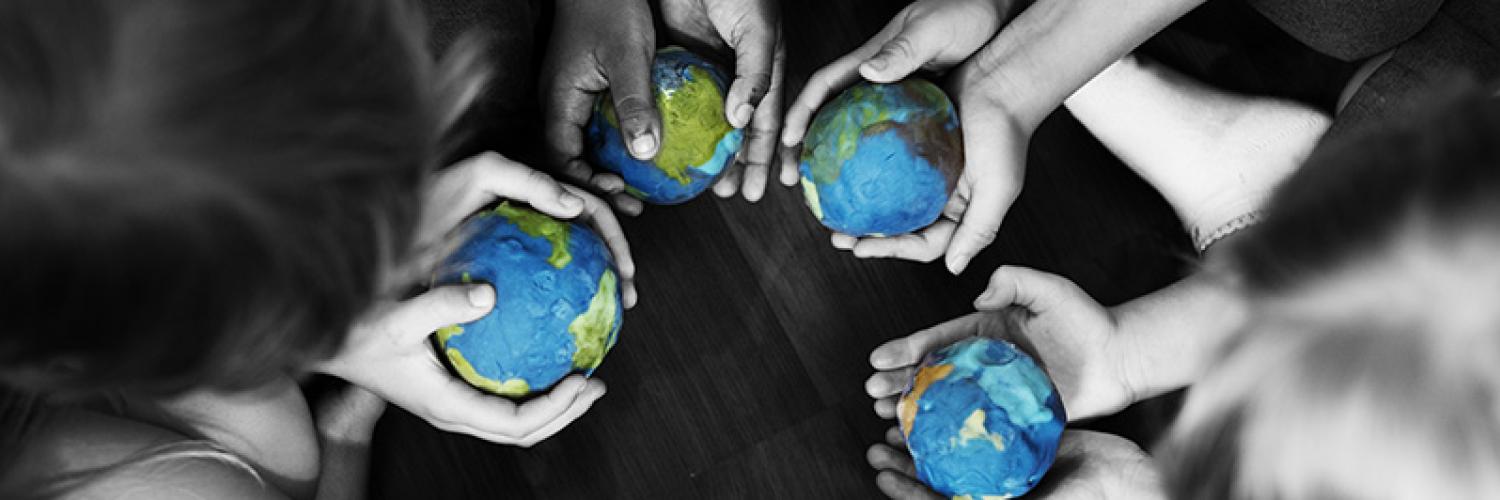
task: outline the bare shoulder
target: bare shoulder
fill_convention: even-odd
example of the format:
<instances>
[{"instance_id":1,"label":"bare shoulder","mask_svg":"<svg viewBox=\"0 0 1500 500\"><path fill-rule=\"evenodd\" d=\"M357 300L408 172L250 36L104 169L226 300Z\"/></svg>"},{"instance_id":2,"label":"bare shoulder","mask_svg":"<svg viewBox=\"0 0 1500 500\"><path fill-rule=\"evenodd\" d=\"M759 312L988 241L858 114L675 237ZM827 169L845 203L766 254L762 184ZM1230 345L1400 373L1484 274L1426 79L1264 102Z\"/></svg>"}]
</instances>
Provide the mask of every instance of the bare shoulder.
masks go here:
<instances>
[{"instance_id":1,"label":"bare shoulder","mask_svg":"<svg viewBox=\"0 0 1500 500\"><path fill-rule=\"evenodd\" d=\"M232 462L209 457L179 456L139 465L122 468L102 475L70 490L62 497L82 499L104 498L173 500L178 499L280 499L287 498L243 467Z\"/></svg>"},{"instance_id":2,"label":"bare shoulder","mask_svg":"<svg viewBox=\"0 0 1500 500\"><path fill-rule=\"evenodd\" d=\"M35 493L65 498L282 498L279 492L265 486L250 467L231 454L161 427L88 410L56 408L35 423L19 450L20 455L9 470L0 471L0 492Z\"/></svg>"}]
</instances>

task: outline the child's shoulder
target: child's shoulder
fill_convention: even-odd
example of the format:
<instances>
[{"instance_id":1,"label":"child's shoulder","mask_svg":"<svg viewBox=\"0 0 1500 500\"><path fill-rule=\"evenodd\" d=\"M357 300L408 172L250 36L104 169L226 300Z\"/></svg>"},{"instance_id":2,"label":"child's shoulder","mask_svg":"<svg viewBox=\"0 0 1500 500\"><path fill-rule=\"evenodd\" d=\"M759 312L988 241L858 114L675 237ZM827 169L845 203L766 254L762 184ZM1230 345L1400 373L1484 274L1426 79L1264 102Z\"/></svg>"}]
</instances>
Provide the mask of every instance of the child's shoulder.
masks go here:
<instances>
[{"instance_id":1,"label":"child's shoulder","mask_svg":"<svg viewBox=\"0 0 1500 500\"><path fill-rule=\"evenodd\" d=\"M181 434L157 426L85 409L51 407L38 410L28 424L27 435L10 467L0 471L0 496L82 498L281 498L273 489L265 487L255 470L240 458L209 442L189 439Z\"/></svg>"}]
</instances>

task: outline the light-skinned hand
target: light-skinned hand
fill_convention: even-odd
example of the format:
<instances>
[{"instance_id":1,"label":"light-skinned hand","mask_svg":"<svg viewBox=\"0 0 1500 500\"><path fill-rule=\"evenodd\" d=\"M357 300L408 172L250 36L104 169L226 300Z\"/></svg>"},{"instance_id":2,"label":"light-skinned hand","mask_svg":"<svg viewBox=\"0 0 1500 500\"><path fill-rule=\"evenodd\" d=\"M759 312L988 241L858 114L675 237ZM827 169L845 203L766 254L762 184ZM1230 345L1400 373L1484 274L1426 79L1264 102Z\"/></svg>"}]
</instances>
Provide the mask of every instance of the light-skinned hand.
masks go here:
<instances>
[{"instance_id":1,"label":"light-skinned hand","mask_svg":"<svg viewBox=\"0 0 1500 500\"><path fill-rule=\"evenodd\" d=\"M635 284L636 270L628 243L616 217L599 198L579 188L559 182L546 174L492 152L486 152L464 160L434 174L424 191L421 214L414 237L415 256L392 273L392 283L385 289L399 291L402 287L428 280L435 265L460 242L450 237L459 224L480 209L499 200L510 200L525 203L540 212L556 218L587 224L595 230L610 249L620 278L623 304L628 308L633 307L637 299Z\"/></svg>"},{"instance_id":2,"label":"light-skinned hand","mask_svg":"<svg viewBox=\"0 0 1500 500\"><path fill-rule=\"evenodd\" d=\"M617 209L633 216L643 210L642 202L624 193L625 183L620 176L606 172L595 172L584 159L584 133L598 94L610 91L628 151L636 159L649 160L658 154L662 140L662 126L650 74L656 50L656 39L649 5L643 0L557 0L553 28L542 71L541 90L548 161L569 177L607 194Z\"/></svg>"},{"instance_id":3,"label":"light-skinned hand","mask_svg":"<svg viewBox=\"0 0 1500 500\"><path fill-rule=\"evenodd\" d=\"M763 196L771 164L777 151L776 141L781 129L785 49L782 42L778 2L767 0L658 0L665 24L673 41L695 49L719 53L732 53L735 61L735 76L725 100L726 120L736 128L748 128L744 147L735 164L728 169L714 186L714 192L721 197L731 197L739 190L747 201L756 202ZM784 163L778 179L787 187L797 183L797 175L795 163L788 169Z\"/></svg>"},{"instance_id":4,"label":"light-skinned hand","mask_svg":"<svg viewBox=\"0 0 1500 500\"><path fill-rule=\"evenodd\" d=\"M1150 457L1135 443L1116 435L1084 430L1065 430L1060 440L1056 460L1041 484L1026 494L1026 498L1057 500L1081 500L1123 498L1138 499L1166 499L1160 480L1160 475ZM906 449L899 428L894 427L887 431L887 443L873 445L867 452L867 462L878 471L876 479L878 488L890 498L901 500L938 500L942 498L917 479L913 461Z\"/></svg>"},{"instance_id":5,"label":"light-skinned hand","mask_svg":"<svg viewBox=\"0 0 1500 500\"><path fill-rule=\"evenodd\" d=\"M907 385L917 365L927 353L968 337L980 336L1010 341L1034 357L1056 386L1070 421L1112 413L1126 407L1134 398L1116 343L1120 341L1114 316L1074 284L1062 277L1022 267L1006 266L995 271L986 290L974 303L979 311L882 344L871 353L870 363L878 371L866 381L866 392L875 399L874 410L880 417L890 419L896 417L896 400Z\"/></svg>"},{"instance_id":6,"label":"light-skinned hand","mask_svg":"<svg viewBox=\"0 0 1500 500\"><path fill-rule=\"evenodd\" d=\"M363 388L423 419L438 429L465 434L497 443L528 447L557 433L586 412L607 391L602 381L574 374L560 381L547 392L520 405L503 397L483 393L448 373L429 342L431 333L441 327L477 320L488 313L495 304L495 291L487 284L438 287L404 302L380 302L353 327L342 348L335 356L316 365L315 370L339 377Z\"/></svg>"},{"instance_id":7,"label":"light-skinned hand","mask_svg":"<svg viewBox=\"0 0 1500 500\"><path fill-rule=\"evenodd\" d=\"M1007 0L922 0L909 5L864 45L816 72L788 110L782 141L787 148L799 149L814 114L823 103L861 78L880 84L901 80L919 69L942 71L957 67L949 83L951 96L958 107L963 130L965 154L965 169L939 221L915 233L900 236L856 238L842 233L832 236L834 247L853 251L858 258L889 257L928 262L946 255L946 265L953 274L961 273L976 254L993 242L1006 213L1020 191L1031 127L1012 117L995 91L996 80L981 69L962 63L985 45L1014 13L1018 3ZM796 155L784 153L782 162L798 163Z\"/></svg>"}]
</instances>

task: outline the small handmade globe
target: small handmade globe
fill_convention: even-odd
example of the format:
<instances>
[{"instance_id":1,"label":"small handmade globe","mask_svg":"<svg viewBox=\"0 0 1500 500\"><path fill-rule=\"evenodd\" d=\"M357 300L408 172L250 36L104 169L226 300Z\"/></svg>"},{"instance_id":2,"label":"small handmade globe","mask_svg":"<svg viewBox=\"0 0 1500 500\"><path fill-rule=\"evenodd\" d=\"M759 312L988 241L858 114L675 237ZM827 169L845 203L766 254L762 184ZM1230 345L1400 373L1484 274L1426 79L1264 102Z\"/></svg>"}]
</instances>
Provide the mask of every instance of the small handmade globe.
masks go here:
<instances>
[{"instance_id":1,"label":"small handmade globe","mask_svg":"<svg viewBox=\"0 0 1500 500\"><path fill-rule=\"evenodd\" d=\"M626 184L626 191L637 198L656 204L675 204L690 200L706 189L734 159L742 144L742 131L731 126L725 117L724 100L727 90L727 81L724 71L715 64L681 48L669 47L657 52L652 69L652 82L655 90L656 104L662 120L662 142L654 159L649 161L638 160L630 155L621 131L611 95L607 92L599 95L586 132L588 159L595 165L621 175Z\"/></svg>"},{"instance_id":2,"label":"small handmade globe","mask_svg":"<svg viewBox=\"0 0 1500 500\"><path fill-rule=\"evenodd\" d=\"M1036 485L1053 462L1066 419L1060 400L1049 378L1031 358L1007 342L977 337L961 341L928 355L919 367L909 387L898 403L899 421L920 480L945 497L1006 498L1022 495Z\"/></svg>"},{"instance_id":3,"label":"small handmade globe","mask_svg":"<svg viewBox=\"0 0 1500 500\"><path fill-rule=\"evenodd\" d=\"M878 236L908 233L932 224L939 217L963 170L962 136L958 117L950 100L939 87L922 79L910 79L891 84L859 83L845 90L817 113L809 129L801 156L800 169L805 201L812 212L826 227L853 236Z\"/></svg>"},{"instance_id":4,"label":"small handmade globe","mask_svg":"<svg viewBox=\"0 0 1500 500\"><path fill-rule=\"evenodd\" d=\"M440 265L437 284L490 283L496 291L496 303L490 314L470 323L442 328L435 333L440 348L453 369L471 385L494 394L516 397L547 389L571 372L592 373L615 343L623 320L616 273L607 245L586 226L559 221L526 208L502 204L493 210L480 213L460 227L465 241Z\"/></svg>"}]
</instances>

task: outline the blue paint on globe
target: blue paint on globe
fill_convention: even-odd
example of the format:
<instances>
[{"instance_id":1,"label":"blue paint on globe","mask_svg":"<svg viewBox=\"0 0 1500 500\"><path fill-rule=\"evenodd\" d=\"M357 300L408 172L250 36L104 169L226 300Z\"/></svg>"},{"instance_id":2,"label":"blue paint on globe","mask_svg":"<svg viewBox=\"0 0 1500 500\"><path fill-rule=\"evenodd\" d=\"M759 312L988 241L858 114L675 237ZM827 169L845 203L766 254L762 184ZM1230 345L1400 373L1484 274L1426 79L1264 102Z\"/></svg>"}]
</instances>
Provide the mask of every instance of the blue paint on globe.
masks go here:
<instances>
[{"instance_id":1,"label":"blue paint on globe","mask_svg":"<svg viewBox=\"0 0 1500 500\"><path fill-rule=\"evenodd\" d=\"M944 496L1009 497L1022 495L1036 486L1053 462L1067 418L1058 395L1046 373L1027 355L1005 341L977 337L964 340L927 355L897 407L902 428L920 480Z\"/></svg>"},{"instance_id":2,"label":"blue paint on globe","mask_svg":"<svg viewBox=\"0 0 1500 500\"><path fill-rule=\"evenodd\" d=\"M662 119L662 142L654 159L645 161L636 159L629 154L610 95L606 93L599 95L586 130L587 156L593 164L620 175L625 182L629 194L653 204L678 204L694 198L710 186L733 160L741 148L743 132L728 125L723 105L728 86L726 74L718 65L681 48L669 47L658 52L651 67L657 107Z\"/></svg>"},{"instance_id":3,"label":"blue paint on globe","mask_svg":"<svg viewBox=\"0 0 1500 500\"><path fill-rule=\"evenodd\" d=\"M856 236L905 234L928 226L939 218L961 173L963 161L961 128L955 108L940 88L924 80L910 79L891 84L859 83L844 91L820 110L808 130L800 165L805 201L816 217L826 226L839 232Z\"/></svg>"},{"instance_id":4,"label":"blue paint on globe","mask_svg":"<svg viewBox=\"0 0 1500 500\"><path fill-rule=\"evenodd\" d=\"M470 384L493 393L515 397L547 389L573 371L590 375L617 340L623 317L615 269L608 248L599 236L586 226L559 221L528 209L505 204L474 216L461 227L464 242L444 260L434 280L436 284L490 283L496 291L496 304L490 313L475 321L442 329L436 334L441 350L452 367Z\"/></svg>"}]
</instances>

